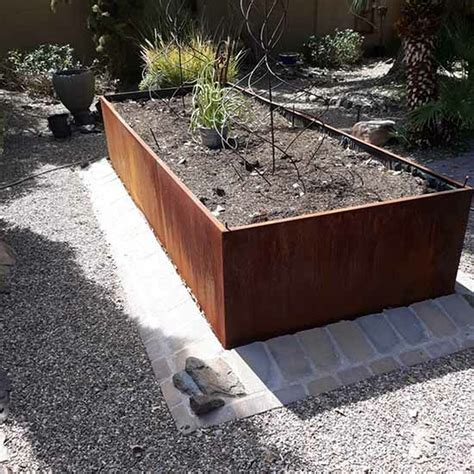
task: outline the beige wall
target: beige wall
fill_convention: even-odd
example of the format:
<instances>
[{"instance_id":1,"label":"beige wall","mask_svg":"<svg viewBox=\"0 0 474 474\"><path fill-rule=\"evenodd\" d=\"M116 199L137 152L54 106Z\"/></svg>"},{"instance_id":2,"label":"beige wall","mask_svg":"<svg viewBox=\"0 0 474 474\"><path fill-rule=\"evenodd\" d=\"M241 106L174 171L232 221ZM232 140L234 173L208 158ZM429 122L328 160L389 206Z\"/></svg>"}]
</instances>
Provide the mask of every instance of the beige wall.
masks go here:
<instances>
[{"instance_id":1,"label":"beige wall","mask_svg":"<svg viewBox=\"0 0 474 474\"><path fill-rule=\"evenodd\" d=\"M349 13L349 0L290 0L290 6L287 19L288 27L280 45L280 49L298 50L311 34L317 33L322 34L332 33L336 29L354 28L355 24L354 16ZM198 0L199 13L206 16L209 25L214 26L225 18L224 23L238 25L242 23L242 17L238 6L240 2L236 0L230 0L235 3L235 7L228 7L226 1L218 0ZM399 14L402 0L385 0L389 8L383 30L385 43L392 41L396 36L394 24ZM379 31L366 35L366 42L368 46L378 44L379 38ZM259 22L259 18L255 18L255 22Z\"/></svg>"},{"instance_id":2,"label":"beige wall","mask_svg":"<svg viewBox=\"0 0 474 474\"><path fill-rule=\"evenodd\" d=\"M94 50L89 31L87 29L87 15L89 2L85 0L73 0L70 5L59 5L56 13L52 13L49 7L49 0L0 0L0 17L1 21L0 34L0 57L12 49L22 49L31 48L43 43L72 44L80 60L87 62L92 59Z\"/></svg>"}]
</instances>

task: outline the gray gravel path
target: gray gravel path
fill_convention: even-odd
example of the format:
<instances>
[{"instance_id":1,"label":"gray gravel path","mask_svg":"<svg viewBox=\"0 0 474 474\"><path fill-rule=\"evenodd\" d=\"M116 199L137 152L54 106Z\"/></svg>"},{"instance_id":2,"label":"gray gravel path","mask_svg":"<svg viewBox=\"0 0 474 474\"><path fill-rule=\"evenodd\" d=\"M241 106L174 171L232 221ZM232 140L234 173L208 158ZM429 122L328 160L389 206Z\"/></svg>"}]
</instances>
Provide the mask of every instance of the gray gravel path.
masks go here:
<instances>
[{"instance_id":1,"label":"gray gravel path","mask_svg":"<svg viewBox=\"0 0 474 474\"><path fill-rule=\"evenodd\" d=\"M136 329L128 316L126 301L115 272L114 263L100 231L81 180L75 170L63 170L45 176L17 189L0 193L0 236L17 250L19 263L12 277L10 294L0 295L1 364L10 374L14 387L11 417L0 429L5 433L10 459L5 465L17 470L50 469L55 472L126 471L150 470L167 471L309 470L394 471L461 470L474 469L472 430L474 419L472 408L474 380L474 350L468 351L408 370L377 378L255 417L185 436L178 434L153 375ZM0 180L20 177L26 173L83 156L104 156L103 136L82 136L61 144L31 133L7 136L5 154L0 159Z\"/></svg>"}]
</instances>

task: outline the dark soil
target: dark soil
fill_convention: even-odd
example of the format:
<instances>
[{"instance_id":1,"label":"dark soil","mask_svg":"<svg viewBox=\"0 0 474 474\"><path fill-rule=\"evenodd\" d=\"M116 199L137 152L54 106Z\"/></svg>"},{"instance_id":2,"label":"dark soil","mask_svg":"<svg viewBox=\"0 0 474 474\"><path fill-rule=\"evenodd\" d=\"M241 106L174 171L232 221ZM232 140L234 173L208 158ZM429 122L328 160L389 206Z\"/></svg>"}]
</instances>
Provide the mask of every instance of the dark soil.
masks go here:
<instances>
[{"instance_id":1,"label":"dark soil","mask_svg":"<svg viewBox=\"0 0 474 474\"><path fill-rule=\"evenodd\" d=\"M271 138L269 111L266 107L248 99L249 116L232 127L231 135L238 144L237 152L229 149L211 150L201 146L198 137L191 134L189 128L191 104L187 96L184 113L181 100L133 101L114 104L117 109L137 133L155 150L157 154L180 178L188 187L224 224L235 226L277 219L424 194L429 191L425 182L420 178L405 172L394 172L387 169L377 160L364 153L344 148L340 142L316 130L293 128L287 120L275 112L275 135L276 145L284 150L291 144L287 151L288 157L281 150L276 151L276 171L272 173L272 147L268 142ZM151 133L152 128L157 141Z\"/></svg>"}]
</instances>

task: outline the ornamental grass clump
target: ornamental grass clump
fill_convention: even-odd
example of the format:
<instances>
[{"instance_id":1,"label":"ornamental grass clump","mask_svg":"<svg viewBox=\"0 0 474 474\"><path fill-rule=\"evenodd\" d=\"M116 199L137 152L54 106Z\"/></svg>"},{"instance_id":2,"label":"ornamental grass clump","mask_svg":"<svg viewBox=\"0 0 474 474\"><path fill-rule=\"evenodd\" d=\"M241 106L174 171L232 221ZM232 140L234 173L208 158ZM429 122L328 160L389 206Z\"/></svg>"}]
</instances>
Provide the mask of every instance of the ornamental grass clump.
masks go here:
<instances>
[{"instance_id":1,"label":"ornamental grass clump","mask_svg":"<svg viewBox=\"0 0 474 474\"><path fill-rule=\"evenodd\" d=\"M169 41L164 40L160 35L155 34L154 41L146 40L141 47L141 54L144 65L143 79L140 84L140 89L144 90L194 84L203 73L209 63L215 60L217 50L217 46L211 41L198 34L193 34L190 40L179 43L173 40ZM236 77L241 54L232 55L228 69L228 80L232 81Z\"/></svg>"}]
</instances>

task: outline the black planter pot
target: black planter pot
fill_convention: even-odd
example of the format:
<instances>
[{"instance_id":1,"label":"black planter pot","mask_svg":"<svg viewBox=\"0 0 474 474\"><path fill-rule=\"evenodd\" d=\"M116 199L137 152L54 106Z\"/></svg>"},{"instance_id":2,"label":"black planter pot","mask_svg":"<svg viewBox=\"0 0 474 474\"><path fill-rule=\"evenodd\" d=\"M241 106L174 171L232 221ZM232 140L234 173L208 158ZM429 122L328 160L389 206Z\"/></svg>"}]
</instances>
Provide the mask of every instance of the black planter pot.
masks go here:
<instances>
[{"instance_id":1,"label":"black planter pot","mask_svg":"<svg viewBox=\"0 0 474 474\"><path fill-rule=\"evenodd\" d=\"M93 72L87 69L72 69L68 70L58 71L54 73L52 79L54 88L57 95L66 108L74 115L79 115L88 112L93 100L95 92L95 78Z\"/></svg>"},{"instance_id":2,"label":"black planter pot","mask_svg":"<svg viewBox=\"0 0 474 474\"><path fill-rule=\"evenodd\" d=\"M71 127L69 121L69 114L66 113L62 114L56 114L48 117L48 125L55 138L59 139L63 138L67 138L71 136Z\"/></svg>"}]
</instances>

